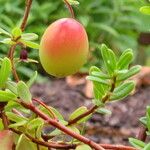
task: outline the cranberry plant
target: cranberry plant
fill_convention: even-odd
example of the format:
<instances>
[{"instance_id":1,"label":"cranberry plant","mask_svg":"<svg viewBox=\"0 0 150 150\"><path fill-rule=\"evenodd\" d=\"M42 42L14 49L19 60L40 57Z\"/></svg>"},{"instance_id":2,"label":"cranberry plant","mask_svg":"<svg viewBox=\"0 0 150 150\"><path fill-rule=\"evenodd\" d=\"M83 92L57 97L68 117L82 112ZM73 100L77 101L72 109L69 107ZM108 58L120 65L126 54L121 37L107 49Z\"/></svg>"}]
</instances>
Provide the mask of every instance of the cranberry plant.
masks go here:
<instances>
[{"instance_id":1,"label":"cranberry plant","mask_svg":"<svg viewBox=\"0 0 150 150\"><path fill-rule=\"evenodd\" d=\"M137 65L138 66L129 67L133 60L133 53L131 49L125 50L120 57L116 56L115 53L104 44L98 47L104 63L104 67L99 68L95 66L91 66L87 79L93 82L93 94L92 107L88 108L83 105L70 114L68 119L65 119L63 115L56 109L51 106L48 106L40 99L33 97L30 91L30 87L34 82L37 75L36 71L30 79L26 82L21 80L16 71L16 64L21 61L32 62L36 62L31 58L27 58L26 47L39 49L39 45L33 41L39 37L34 33L25 33L25 29L32 2L32 0L27 0L23 19L20 26L13 29L10 33L1 28L0 33L7 37L0 42L10 45L10 48L6 57L0 59L0 124L0 146L5 150L38 150L63 149L90 150L94 149L97 150L104 150L108 149L117 150L117 149L124 150L137 150L131 147L96 143L93 141L85 137L83 130L85 124L92 116L96 112L103 114L110 114L111 112L104 107L108 104L122 99L127 96L134 90L135 84L131 77L139 72L141 67ZM72 0L64 1L72 14L71 4L77 4L77 2ZM15 57L15 54L18 50L21 54L19 59ZM10 78L12 74L14 78ZM50 127L50 130L45 130Z\"/></svg>"}]
</instances>

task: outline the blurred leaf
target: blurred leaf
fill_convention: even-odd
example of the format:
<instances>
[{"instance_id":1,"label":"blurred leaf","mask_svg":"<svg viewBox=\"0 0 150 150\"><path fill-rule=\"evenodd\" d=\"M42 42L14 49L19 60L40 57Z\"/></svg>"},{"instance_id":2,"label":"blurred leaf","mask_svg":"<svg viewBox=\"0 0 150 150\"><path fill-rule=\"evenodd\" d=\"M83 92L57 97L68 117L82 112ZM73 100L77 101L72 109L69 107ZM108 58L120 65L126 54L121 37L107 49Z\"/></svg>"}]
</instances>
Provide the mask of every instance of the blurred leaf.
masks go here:
<instances>
[{"instance_id":1,"label":"blurred leaf","mask_svg":"<svg viewBox=\"0 0 150 150\"><path fill-rule=\"evenodd\" d=\"M24 117L14 113L10 112L6 112L7 117L12 121L15 122L19 122L26 121L27 123L28 119Z\"/></svg>"},{"instance_id":2,"label":"blurred leaf","mask_svg":"<svg viewBox=\"0 0 150 150\"><path fill-rule=\"evenodd\" d=\"M105 108L100 108L95 112L97 112L101 114L106 114L111 115L113 113L111 111Z\"/></svg>"},{"instance_id":3,"label":"blurred leaf","mask_svg":"<svg viewBox=\"0 0 150 150\"><path fill-rule=\"evenodd\" d=\"M92 150L92 148L90 146L86 145L80 145L78 146L77 146L75 150Z\"/></svg>"},{"instance_id":4,"label":"blurred leaf","mask_svg":"<svg viewBox=\"0 0 150 150\"><path fill-rule=\"evenodd\" d=\"M17 96L11 92L9 91L1 91L0 89L0 102L4 102L13 101L17 100Z\"/></svg>"},{"instance_id":5,"label":"blurred leaf","mask_svg":"<svg viewBox=\"0 0 150 150\"><path fill-rule=\"evenodd\" d=\"M87 108L84 106L82 106L77 109L70 115L69 120L70 121L76 118L87 111ZM82 123L89 119L90 116L87 116L83 118L78 121L77 123Z\"/></svg>"},{"instance_id":6,"label":"blurred leaf","mask_svg":"<svg viewBox=\"0 0 150 150\"><path fill-rule=\"evenodd\" d=\"M150 150L150 143L149 143L147 144L146 144L143 150Z\"/></svg>"},{"instance_id":7,"label":"blurred leaf","mask_svg":"<svg viewBox=\"0 0 150 150\"><path fill-rule=\"evenodd\" d=\"M4 30L5 29L0 28L0 34L5 34L3 35L11 36L11 34Z\"/></svg>"},{"instance_id":8,"label":"blurred leaf","mask_svg":"<svg viewBox=\"0 0 150 150\"><path fill-rule=\"evenodd\" d=\"M20 98L22 100L27 103L32 103L32 96L29 90L29 88L23 81L19 81L17 84L17 91Z\"/></svg>"},{"instance_id":9,"label":"blurred leaf","mask_svg":"<svg viewBox=\"0 0 150 150\"><path fill-rule=\"evenodd\" d=\"M150 6L144 6L140 8L140 11L145 14L150 15Z\"/></svg>"},{"instance_id":10,"label":"blurred leaf","mask_svg":"<svg viewBox=\"0 0 150 150\"><path fill-rule=\"evenodd\" d=\"M91 66L93 67L90 67L89 74L91 75L93 71L101 72L99 71L101 70L97 67L95 66Z\"/></svg>"},{"instance_id":11,"label":"blurred leaf","mask_svg":"<svg viewBox=\"0 0 150 150\"><path fill-rule=\"evenodd\" d=\"M35 49L39 49L39 44L29 41L21 39L20 42L21 42L25 45L31 48Z\"/></svg>"},{"instance_id":12,"label":"blurred leaf","mask_svg":"<svg viewBox=\"0 0 150 150\"><path fill-rule=\"evenodd\" d=\"M26 41L38 40L36 39L38 39L38 35L34 33L25 33L21 35L21 38Z\"/></svg>"},{"instance_id":13,"label":"blurred leaf","mask_svg":"<svg viewBox=\"0 0 150 150\"><path fill-rule=\"evenodd\" d=\"M11 81L7 81L6 84L6 88L8 89L16 95L18 95L17 90L17 84L15 82Z\"/></svg>"},{"instance_id":14,"label":"blurred leaf","mask_svg":"<svg viewBox=\"0 0 150 150\"><path fill-rule=\"evenodd\" d=\"M34 119L29 122L28 121L27 127L30 131L31 130L35 129L44 124L44 121L40 118L36 118Z\"/></svg>"},{"instance_id":15,"label":"blurred leaf","mask_svg":"<svg viewBox=\"0 0 150 150\"><path fill-rule=\"evenodd\" d=\"M22 33L21 29L18 27L16 27L12 29L12 36L15 38L20 37Z\"/></svg>"},{"instance_id":16,"label":"blurred leaf","mask_svg":"<svg viewBox=\"0 0 150 150\"><path fill-rule=\"evenodd\" d=\"M78 1L74 0L68 0L69 4L72 5L79 5L80 3Z\"/></svg>"},{"instance_id":17,"label":"blurred leaf","mask_svg":"<svg viewBox=\"0 0 150 150\"><path fill-rule=\"evenodd\" d=\"M144 148L145 144L145 143L137 139L133 138L129 138L129 142L136 148L141 148L139 149Z\"/></svg>"},{"instance_id":18,"label":"blurred leaf","mask_svg":"<svg viewBox=\"0 0 150 150\"><path fill-rule=\"evenodd\" d=\"M6 38L0 41L0 42L4 44L12 45L16 43L12 41L11 38Z\"/></svg>"},{"instance_id":19,"label":"blurred leaf","mask_svg":"<svg viewBox=\"0 0 150 150\"><path fill-rule=\"evenodd\" d=\"M21 135L20 136L16 146L16 150L28 150L28 149L32 150L36 150L37 149L35 144L30 141L30 139L29 139L23 134Z\"/></svg>"},{"instance_id":20,"label":"blurred leaf","mask_svg":"<svg viewBox=\"0 0 150 150\"><path fill-rule=\"evenodd\" d=\"M0 74L0 87L4 87L4 85L5 85L8 78L11 72L11 63L9 59L5 57L3 60L2 65L1 63Z\"/></svg>"},{"instance_id":21,"label":"blurred leaf","mask_svg":"<svg viewBox=\"0 0 150 150\"><path fill-rule=\"evenodd\" d=\"M28 82L26 83L29 88L30 88L35 81L36 81L37 76L37 72L36 70Z\"/></svg>"}]
</instances>

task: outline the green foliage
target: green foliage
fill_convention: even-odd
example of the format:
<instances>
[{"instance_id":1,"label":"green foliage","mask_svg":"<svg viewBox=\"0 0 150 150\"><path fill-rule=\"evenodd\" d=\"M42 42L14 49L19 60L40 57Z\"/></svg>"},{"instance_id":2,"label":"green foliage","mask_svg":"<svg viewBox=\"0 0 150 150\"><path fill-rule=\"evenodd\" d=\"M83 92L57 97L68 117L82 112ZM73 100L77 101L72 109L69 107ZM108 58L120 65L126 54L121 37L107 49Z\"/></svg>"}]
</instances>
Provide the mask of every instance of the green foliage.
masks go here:
<instances>
[{"instance_id":1,"label":"green foliage","mask_svg":"<svg viewBox=\"0 0 150 150\"><path fill-rule=\"evenodd\" d=\"M22 100L27 103L32 103L32 96L27 85L22 81L19 81L17 85L17 89L18 95L20 98Z\"/></svg>"},{"instance_id":2,"label":"green foliage","mask_svg":"<svg viewBox=\"0 0 150 150\"><path fill-rule=\"evenodd\" d=\"M144 5L148 5L148 2L144 1L119 0L117 3L115 1L97 0L93 1L89 0L79 0L80 4L74 0L69 0L70 4L75 5L74 9L77 20L78 20L85 26L88 33L90 42L90 46L92 50L92 55L88 64L86 64L84 68L81 69L81 71L88 71L89 66L93 65L97 66L101 64L97 46L100 43L107 43L110 47L118 52L122 51L127 48L130 47L135 50L137 50L138 44L137 38L138 38L140 32L146 32L149 30L149 26L150 22L149 17L139 12L139 8ZM37 0L33 2L30 18L29 16L29 23L26 32L32 32L37 34L41 37L46 27L51 23L57 19L64 17L69 17L69 13L64 4L61 0L56 1L50 0L51 1L43 0ZM0 3L0 10L1 14L0 19L0 25L7 33L4 35L12 36L6 31L10 31L17 26L18 27L20 25L21 19L17 19L22 17L24 5L24 1L16 1L10 0L6 2L5 0L1 0ZM23 35L29 33L23 33L22 35L23 43L25 39L26 40L25 44L38 49L38 45L32 43L27 41L33 39L37 40L37 36ZM38 59L37 51L33 50L29 52L29 57L34 57L34 59ZM1 46L0 55L4 55L8 48ZM2 42L11 44L10 39L6 39ZM26 76L26 74L22 70L24 69L19 69L17 70L22 73L20 74ZM33 63L32 68L35 68L35 65ZM16 54L17 57L19 55L19 51ZM135 51L136 55L139 51ZM23 65L28 66L28 63ZM3 39L3 35L1 38L0 39ZM40 38L37 42L39 43ZM143 27L143 22L145 23ZM80 9L77 8L80 7Z\"/></svg>"},{"instance_id":3,"label":"green foliage","mask_svg":"<svg viewBox=\"0 0 150 150\"><path fill-rule=\"evenodd\" d=\"M80 145L78 146L77 146L75 150L92 150L91 147L90 147L87 145Z\"/></svg>"},{"instance_id":4,"label":"green foliage","mask_svg":"<svg viewBox=\"0 0 150 150\"><path fill-rule=\"evenodd\" d=\"M9 76L11 72L11 63L9 59L5 57L2 62L0 70L0 88L4 87Z\"/></svg>"},{"instance_id":5,"label":"green foliage","mask_svg":"<svg viewBox=\"0 0 150 150\"><path fill-rule=\"evenodd\" d=\"M106 69L103 72L103 70L96 67L91 67L90 72L89 71L90 76L87 77L87 79L92 81L93 83L93 91L95 100L93 101L97 106L101 106L101 104L106 102L107 101L113 101L122 99L130 94L133 90L135 86L135 83L132 81L125 81L128 79L133 76L139 72L141 67L139 66L135 66L131 67L131 70L129 67L130 64L133 60L133 53L131 49L129 49L125 50L119 58L115 55L113 51L106 46L103 43L100 49L105 66Z\"/></svg>"},{"instance_id":6,"label":"green foliage","mask_svg":"<svg viewBox=\"0 0 150 150\"><path fill-rule=\"evenodd\" d=\"M150 15L150 6L144 6L140 8L140 11L145 14Z\"/></svg>"}]
</instances>

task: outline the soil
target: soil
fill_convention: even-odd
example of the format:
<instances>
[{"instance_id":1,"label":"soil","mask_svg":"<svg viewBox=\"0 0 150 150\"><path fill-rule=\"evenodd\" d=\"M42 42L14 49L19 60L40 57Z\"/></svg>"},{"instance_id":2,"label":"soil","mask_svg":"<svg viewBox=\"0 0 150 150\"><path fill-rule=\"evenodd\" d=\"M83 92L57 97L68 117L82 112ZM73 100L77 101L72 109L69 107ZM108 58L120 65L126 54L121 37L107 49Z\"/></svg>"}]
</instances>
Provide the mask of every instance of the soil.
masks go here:
<instances>
[{"instance_id":1,"label":"soil","mask_svg":"<svg viewBox=\"0 0 150 150\"><path fill-rule=\"evenodd\" d=\"M112 115L106 115L94 114L93 116L87 124L86 131L86 136L91 138L93 140L100 143L107 143L124 144L128 145L128 137L135 137L138 133L140 125L140 123L138 119L143 116L144 116L145 112L146 105L150 104L150 87L148 86L140 86L136 91L134 95L130 96L123 100L118 102L114 102L109 104L107 104L107 109L108 108L112 111ZM32 88L31 90L34 96L38 97L45 101L45 103L54 107L64 114L65 118L67 118L69 114L75 110L77 108L84 105L88 107L90 107L91 103L91 98L86 97L84 92L85 84L84 82L80 84L75 86L71 86L67 83L65 79L58 79L60 80L55 80L42 84L35 84Z\"/></svg>"}]
</instances>

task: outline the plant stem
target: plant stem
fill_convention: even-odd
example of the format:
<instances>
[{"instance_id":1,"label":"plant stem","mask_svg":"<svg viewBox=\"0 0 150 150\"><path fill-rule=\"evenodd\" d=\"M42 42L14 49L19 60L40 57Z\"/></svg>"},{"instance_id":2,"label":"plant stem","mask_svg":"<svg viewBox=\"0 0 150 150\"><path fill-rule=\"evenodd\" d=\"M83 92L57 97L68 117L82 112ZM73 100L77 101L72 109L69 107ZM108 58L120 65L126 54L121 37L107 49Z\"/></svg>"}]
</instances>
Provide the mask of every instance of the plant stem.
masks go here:
<instances>
[{"instance_id":1,"label":"plant stem","mask_svg":"<svg viewBox=\"0 0 150 150\"><path fill-rule=\"evenodd\" d=\"M4 127L5 130L8 130L8 126L9 122L6 115L5 116L4 108L6 104L5 102L3 103L1 103L0 106L0 113Z\"/></svg>"},{"instance_id":2,"label":"plant stem","mask_svg":"<svg viewBox=\"0 0 150 150\"><path fill-rule=\"evenodd\" d=\"M49 147L49 148L62 149L73 149L78 145L72 144L74 145L70 144L62 143L50 142L46 142L36 139L29 135L25 133L26 136L33 142L42 146ZM137 149L132 147L120 145L104 144L100 144L100 146L104 148L106 150L139 150ZM18 130L14 129L11 129L12 131L20 135L22 134L22 132Z\"/></svg>"},{"instance_id":3,"label":"plant stem","mask_svg":"<svg viewBox=\"0 0 150 150\"><path fill-rule=\"evenodd\" d=\"M64 0L65 3L68 8L68 9L70 12L72 18L75 18L75 15L72 7L67 0Z\"/></svg>"},{"instance_id":4,"label":"plant stem","mask_svg":"<svg viewBox=\"0 0 150 150\"><path fill-rule=\"evenodd\" d=\"M20 27L22 31L24 31L27 23L27 21L31 7L32 3L32 0L26 0L26 6L23 18L22 22Z\"/></svg>"},{"instance_id":5,"label":"plant stem","mask_svg":"<svg viewBox=\"0 0 150 150\"><path fill-rule=\"evenodd\" d=\"M99 106L95 105L92 107L86 112L80 115L74 119L69 121L68 125L71 125L76 123L83 118L95 112L97 108L98 110ZM116 77L113 77L112 82L111 88L107 95L104 97L103 97L101 101L104 103L109 100L110 94L109 93L114 91L115 87Z\"/></svg>"},{"instance_id":6,"label":"plant stem","mask_svg":"<svg viewBox=\"0 0 150 150\"><path fill-rule=\"evenodd\" d=\"M22 101L19 101L20 104L26 108L31 110L32 111L47 122L49 124L53 126L67 134L80 141L90 146L96 150L106 150L103 148L98 144L85 137L81 135L76 133L69 129L68 128L57 121L53 119L50 118L37 108L32 104L28 104Z\"/></svg>"},{"instance_id":7,"label":"plant stem","mask_svg":"<svg viewBox=\"0 0 150 150\"><path fill-rule=\"evenodd\" d=\"M106 144L100 144L101 146L107 150L109 149L110 150L139 150L137 149L132 147L120 145L116 145Z\"/></svg>"},{"instance_id":8,"label":"plant stem","mask_svg":"<svg viewBox=\"0 0 150 150\"><path fill-rule=\"evenodd\" d=\"M16 81L18 82L19 81L19 77L16 70L14 62L14 54L17 44L13 45L10 47L9 53L8 51L8 56L10 59L12 67L12 72Z\"/></svg>"},{"instance_id":9,"label":"plant stem","mask_svg":"<svg viewBox=\"0 0 150 150\"><path fill-rule=\"evenodd\" d=\"M75 145L63 144L52 142L47 142L39 140L33 137L26 133L24 133L18 130L11 128L12 131L19 135L24 134L33 142L42 146L53 148L54 148L58 149L57 148L62 149L66 148L65 149L75 148Z\"/></svg>"},{"instance_id":10,"label":"plant stem","mask_svg":"<svg viewBox=\"0 0 150 150\"><path fill-rule=\"evenodd\" d=\"M147 133L146 135L147 128L146 128L143 126L141 126L139 132L137 136L138 139L144 142L145 142L145 141L147 137Z\"/></svg>"},{"instance_id":11,"label":"plant stem","mask_svg":"<svg viewBox=\"0 0 150 150\"><path fill-rule=\"evenodd\" d=\"M40 104L49 111L53 118L56 119L57 119L57 117L49 107L44 103L40 100L33 98L32 100L39 103Z\"/></svg>"}]
</instances>

